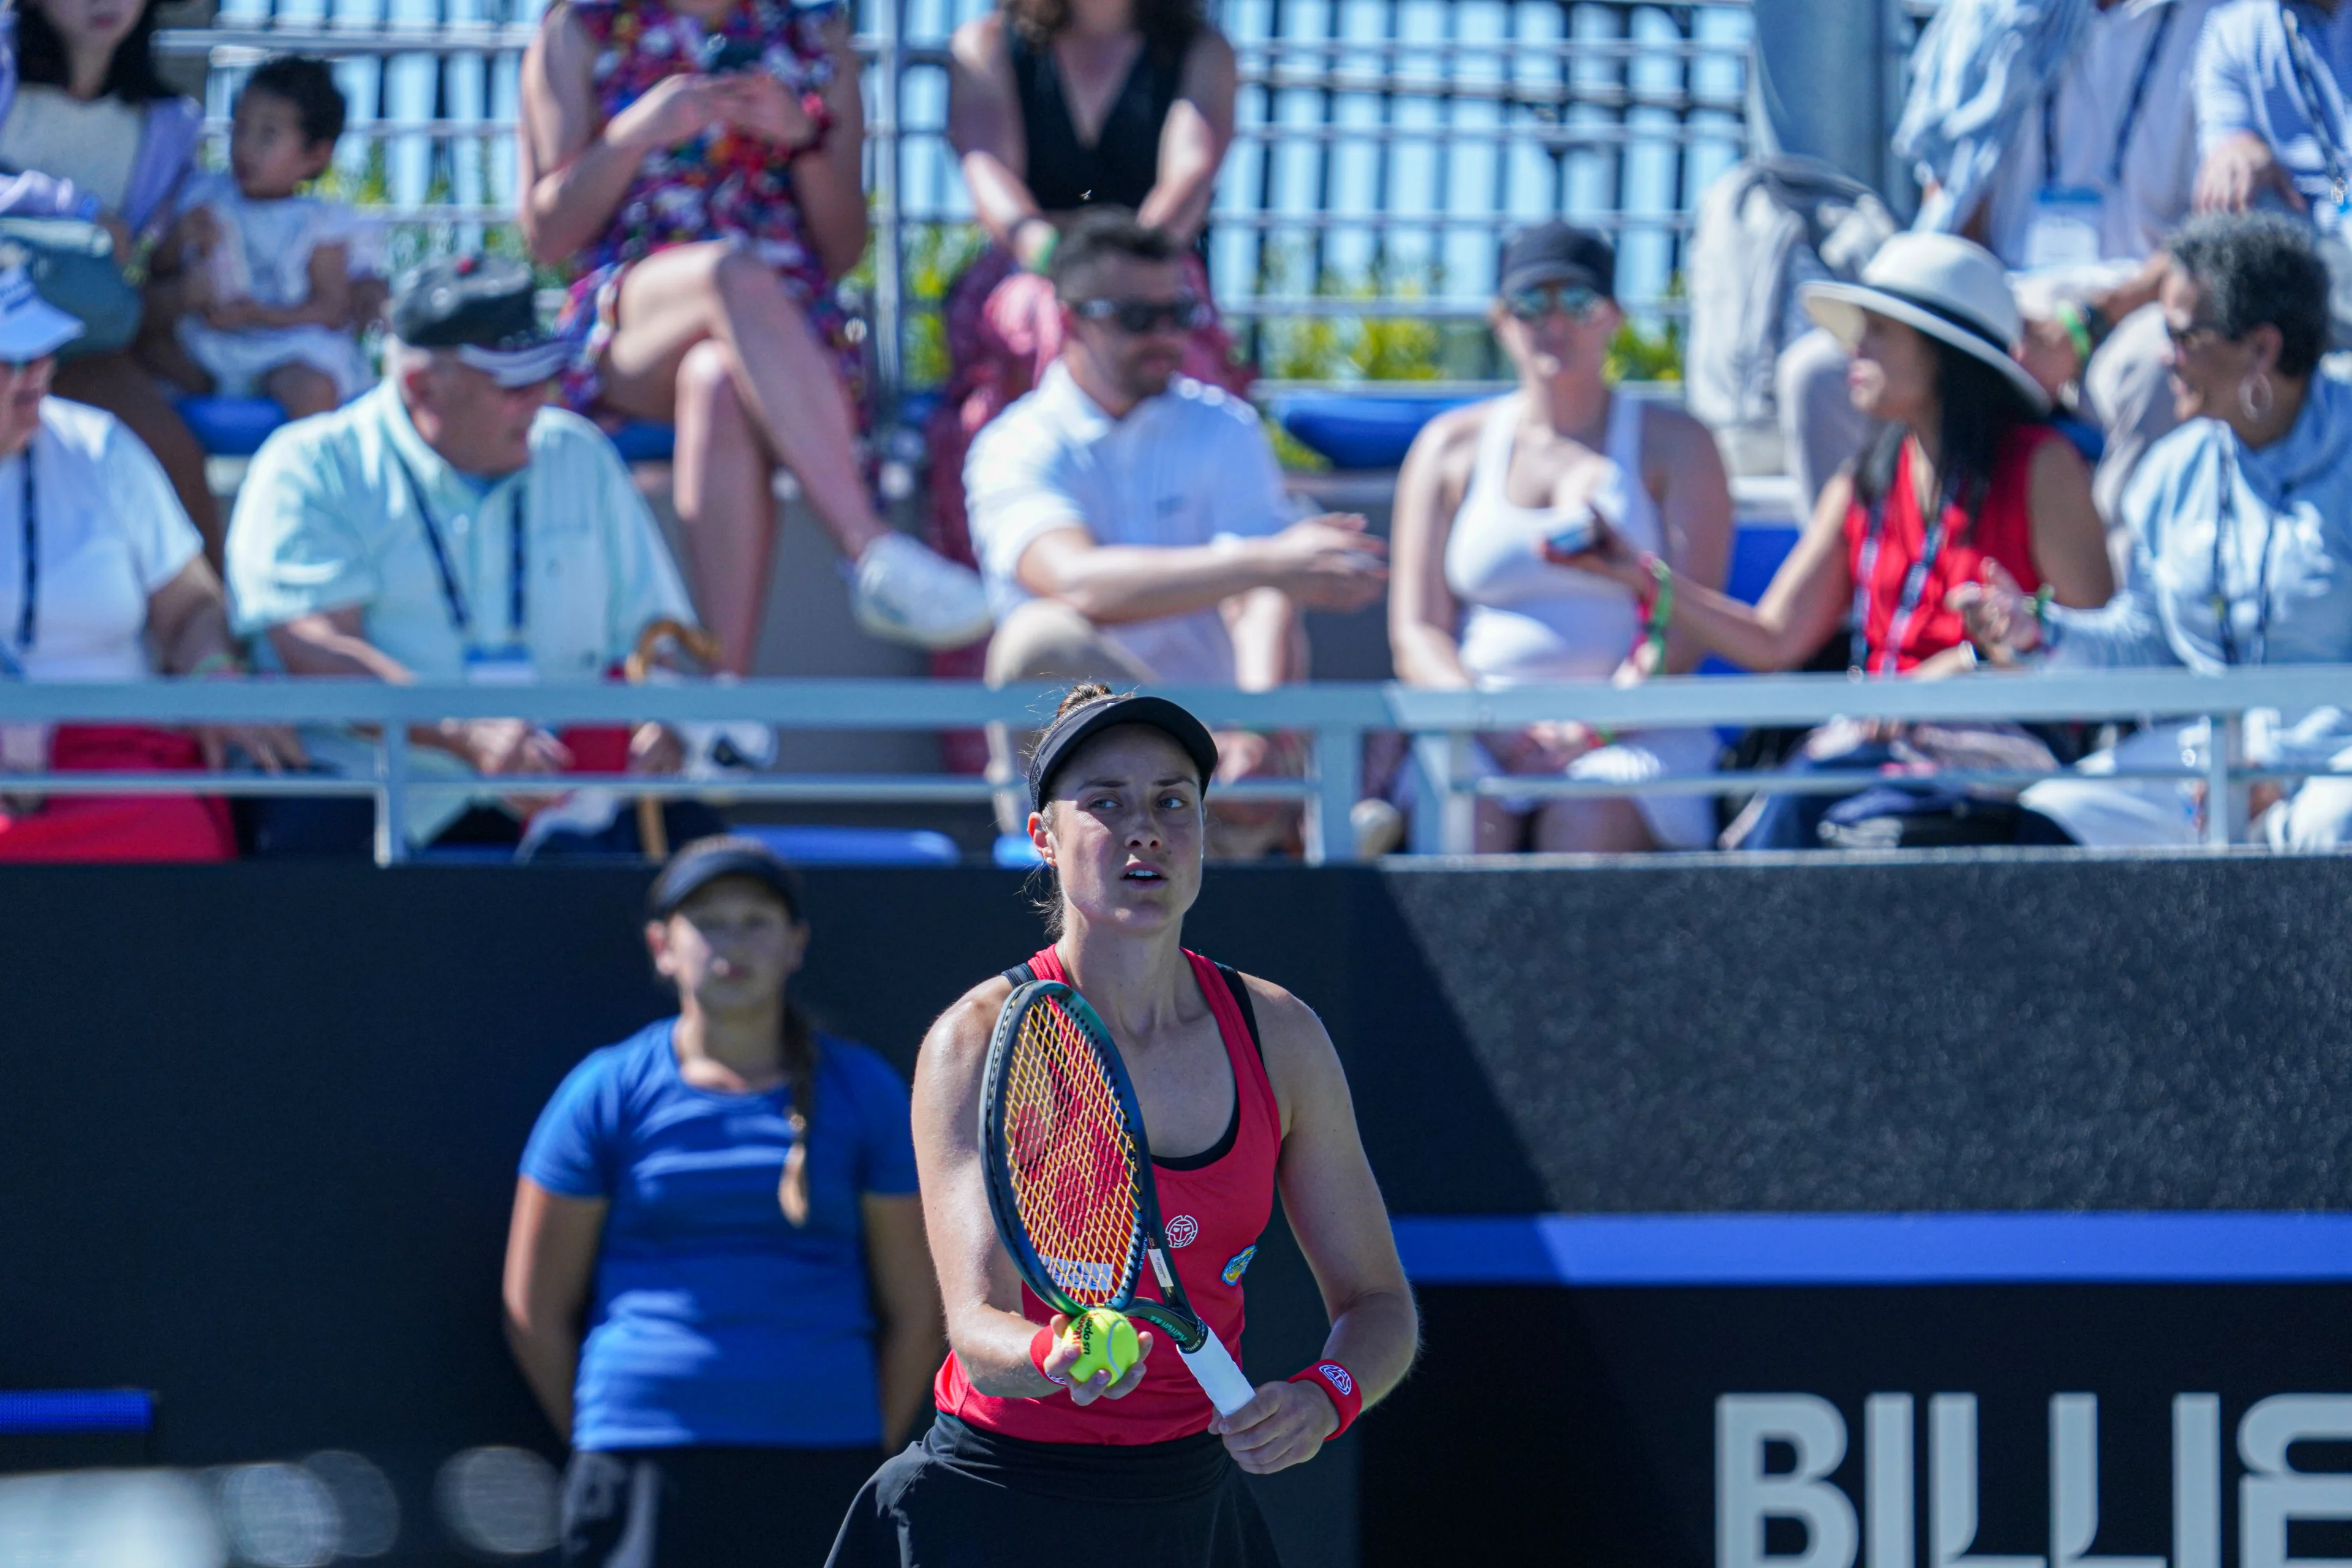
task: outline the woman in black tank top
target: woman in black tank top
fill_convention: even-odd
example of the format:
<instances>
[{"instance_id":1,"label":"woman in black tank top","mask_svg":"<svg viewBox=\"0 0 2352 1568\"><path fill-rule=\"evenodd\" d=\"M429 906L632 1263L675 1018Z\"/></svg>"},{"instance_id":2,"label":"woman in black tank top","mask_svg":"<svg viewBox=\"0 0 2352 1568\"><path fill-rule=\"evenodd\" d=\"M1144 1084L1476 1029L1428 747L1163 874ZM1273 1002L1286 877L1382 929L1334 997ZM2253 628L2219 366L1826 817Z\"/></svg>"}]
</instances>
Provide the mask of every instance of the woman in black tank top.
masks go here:
<instances>
[{"instance_id":1,"label":"woman in black tank top","mask_svg":"<svg viewBox=\"0 0 2352 1568\"><path fill-rule=\"evenodd\" d=\"M1060 312L1044 274L1064 223L1087 206L1125 206L1196 251L1186 262L1191 288L1208 299L1207 273L1197 250L1234 123L1236 70L1232 46L1202 17L1198 0L1001 0L998 11L957 29L951 47L948 128L979 218L993 244L951 285L944 311L950 363L949 385L930 431L934 544L951 559L971 561L962 485L964 454L979 428L1033 386L1061 348ZM1244 394L1251 377L1231 363L1231 340L1213 318L1196 330L1181 374ZM941 673L979 674L978 648L964 668L947 655Z\"/></svg>"}]
</instances>

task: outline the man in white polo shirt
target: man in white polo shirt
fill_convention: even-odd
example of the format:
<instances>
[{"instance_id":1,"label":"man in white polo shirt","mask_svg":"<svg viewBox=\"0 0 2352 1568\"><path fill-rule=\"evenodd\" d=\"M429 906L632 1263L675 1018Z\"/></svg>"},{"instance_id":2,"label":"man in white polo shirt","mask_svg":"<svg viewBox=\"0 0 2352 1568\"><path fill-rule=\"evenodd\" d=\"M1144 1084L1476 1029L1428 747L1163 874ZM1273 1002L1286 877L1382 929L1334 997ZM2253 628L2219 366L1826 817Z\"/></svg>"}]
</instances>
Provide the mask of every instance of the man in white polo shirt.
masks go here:
<instances>
[{"instance_id":1,"label":"man in white polo shirt","mask_svg":"<svg viewBox=\"0 0 2352 1568\"><path fill-rule=\"evenodd\" d=\"M1093 208L1061 237L1051 271L1065 318L1066 349L1037 386L979 434L964 472L972 539L997 620L985 672L994 685L1095 679L1118 683L1200 683L1263 690L1305 675L1299 609L1358 610L1376 600L1385 587L1384 542L1365 532L1363 518L1333 514L1294 521L1273 452L1252 407L1220 390L1175 374L1202 302L1186 291L1174 240L1120 208ZM1270 771L1270 748L1264 736L1221 736L1224 780ZM1013 779L1009 739L992 741L994 768Z\"/></svg>"}]
</instances>

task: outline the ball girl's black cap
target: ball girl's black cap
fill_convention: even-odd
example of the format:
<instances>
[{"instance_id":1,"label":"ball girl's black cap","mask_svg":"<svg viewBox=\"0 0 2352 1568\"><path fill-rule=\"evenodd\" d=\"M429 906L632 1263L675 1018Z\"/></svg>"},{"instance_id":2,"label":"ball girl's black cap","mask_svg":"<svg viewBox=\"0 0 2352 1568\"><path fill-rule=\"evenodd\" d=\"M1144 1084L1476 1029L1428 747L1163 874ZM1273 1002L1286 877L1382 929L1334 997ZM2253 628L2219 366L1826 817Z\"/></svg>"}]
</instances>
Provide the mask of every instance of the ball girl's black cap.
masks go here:
<instances>
[{"instance_id":1,"label":"ball girl's black cap","mask_svg":"<svg viewBox=\"0 0 2352 1568\"><path fill-rule=\"evenodd\" d=\"M1139 695L1108 695L1086 702L1061 715L1042 737L1031 757L1027 776L1034 809L1042 810L1055 774L1078 746L1105 729L1126 724L1140 724L1158 729L1174 740L1195 765L1204 793L1216 767L1219 754L1216 742L1206 727L1182 706L1161 697Z\"/></svg>"},{"instance_id":2,"label":"ball girl's black cap","mask_svg":"<svg viewBox=\"0 0 2352 1568\"><path fill-rule=\"evenodd\" d=\"M777 895L797 921L803 903L799 878L793 868L758 840L729 834L698 839L681 847L668 860L654 882L648 897L648 918L662 921L676 913L694 894L719 879L740 876L758 882Z\"/></svg>"}]
</instances>

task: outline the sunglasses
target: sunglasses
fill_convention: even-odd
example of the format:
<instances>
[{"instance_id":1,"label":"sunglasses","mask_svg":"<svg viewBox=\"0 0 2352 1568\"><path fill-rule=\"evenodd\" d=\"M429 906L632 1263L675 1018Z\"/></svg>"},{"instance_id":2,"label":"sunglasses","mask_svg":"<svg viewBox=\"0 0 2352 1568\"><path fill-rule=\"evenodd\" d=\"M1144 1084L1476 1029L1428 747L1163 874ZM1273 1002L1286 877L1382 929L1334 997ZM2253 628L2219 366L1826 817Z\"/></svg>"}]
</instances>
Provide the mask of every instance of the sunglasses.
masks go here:
<instances>
[{"instance_id":1,"label":"sunglasses","mask_svg":"<svg viewBox=\"0 0 2352 1568\"><path fill-rule=\"evenodd\" d=\"M1513 319L1527 323L1536 322L1557 311L1565 313L1573 321L1580 323L1591 319L1606 299L1598 291L1580 286L1554 285L1517 290L1505 297L1504 309Z\"/></svg>"},{"instance_id":2,"label":"sunglasses","mask_svg":"<svg viewBox=\"0 0 2352 1568\"><path fill-rule=\"evenodd\" d=\"M2167 335L2173 348L2179 350L2189 348L2200 340L2209 337L2220 338L2227 336L2218 323L2193 321L2186 327L2175 327L2168 321L2165 325Z\"/></svg>"},{"instance_id":3,"label":"sunglasses","mask_svg":"<svg viewBox=\"0 0 2352 1568\"><path fill-rule=\"evenodd\" d=\"M1129 335L1139 335L1158 330L1192 331L1207 320L1207 307L1202 300L1188 295L1171 301L1094 299L1077 302L1072 308L1082 320L1108 323Z\"/></svg>"}]
</instances>

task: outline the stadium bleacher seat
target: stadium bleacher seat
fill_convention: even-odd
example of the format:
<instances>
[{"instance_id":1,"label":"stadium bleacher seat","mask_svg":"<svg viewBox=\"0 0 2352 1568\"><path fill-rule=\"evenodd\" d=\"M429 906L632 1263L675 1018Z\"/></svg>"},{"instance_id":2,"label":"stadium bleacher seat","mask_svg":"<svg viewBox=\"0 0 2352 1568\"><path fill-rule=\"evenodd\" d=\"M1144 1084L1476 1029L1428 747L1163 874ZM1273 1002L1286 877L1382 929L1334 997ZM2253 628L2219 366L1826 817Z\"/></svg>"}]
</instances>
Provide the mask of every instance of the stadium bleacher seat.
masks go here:
<instances>
[{"instance_id":1,"label":"stadium bleacher seat","mask_svg":"<svg viewBox=\"0 0 2352 1568\"><path fill-rule=\"evenodd\" d=\"M276 402L268 398L201 395L180 398L176 405L179 413L207 454L215 457L250 458L272 431L287 421L283 408Z\"/></svg>"},{"instance_id":2,"label":"stadium bleacher seat","mask_svg":"<svg viewBox=\"0 0 2352 1568\"><path fill-rule=\"evenodd\" d=\"M757 840L790 863L801 865L946 866L957 865L962 857L954 841L940 832L873 827L754 824L739 826L730 830Z\"/></svg>"},{"instance_id":3,"label":"stadium bleacher seat","mask_svg":"<svg viewBox=\"0 0 2352 1568\"><path fill-rule=\"evenodd\" d=\"M1438 414L1476 400L1476 395L1379 393L1316 393L1282 394L1272 400L1273 415L1285 432L1342 470L1396 468L1423 426Z\"/></svg>"}]
</instances>

